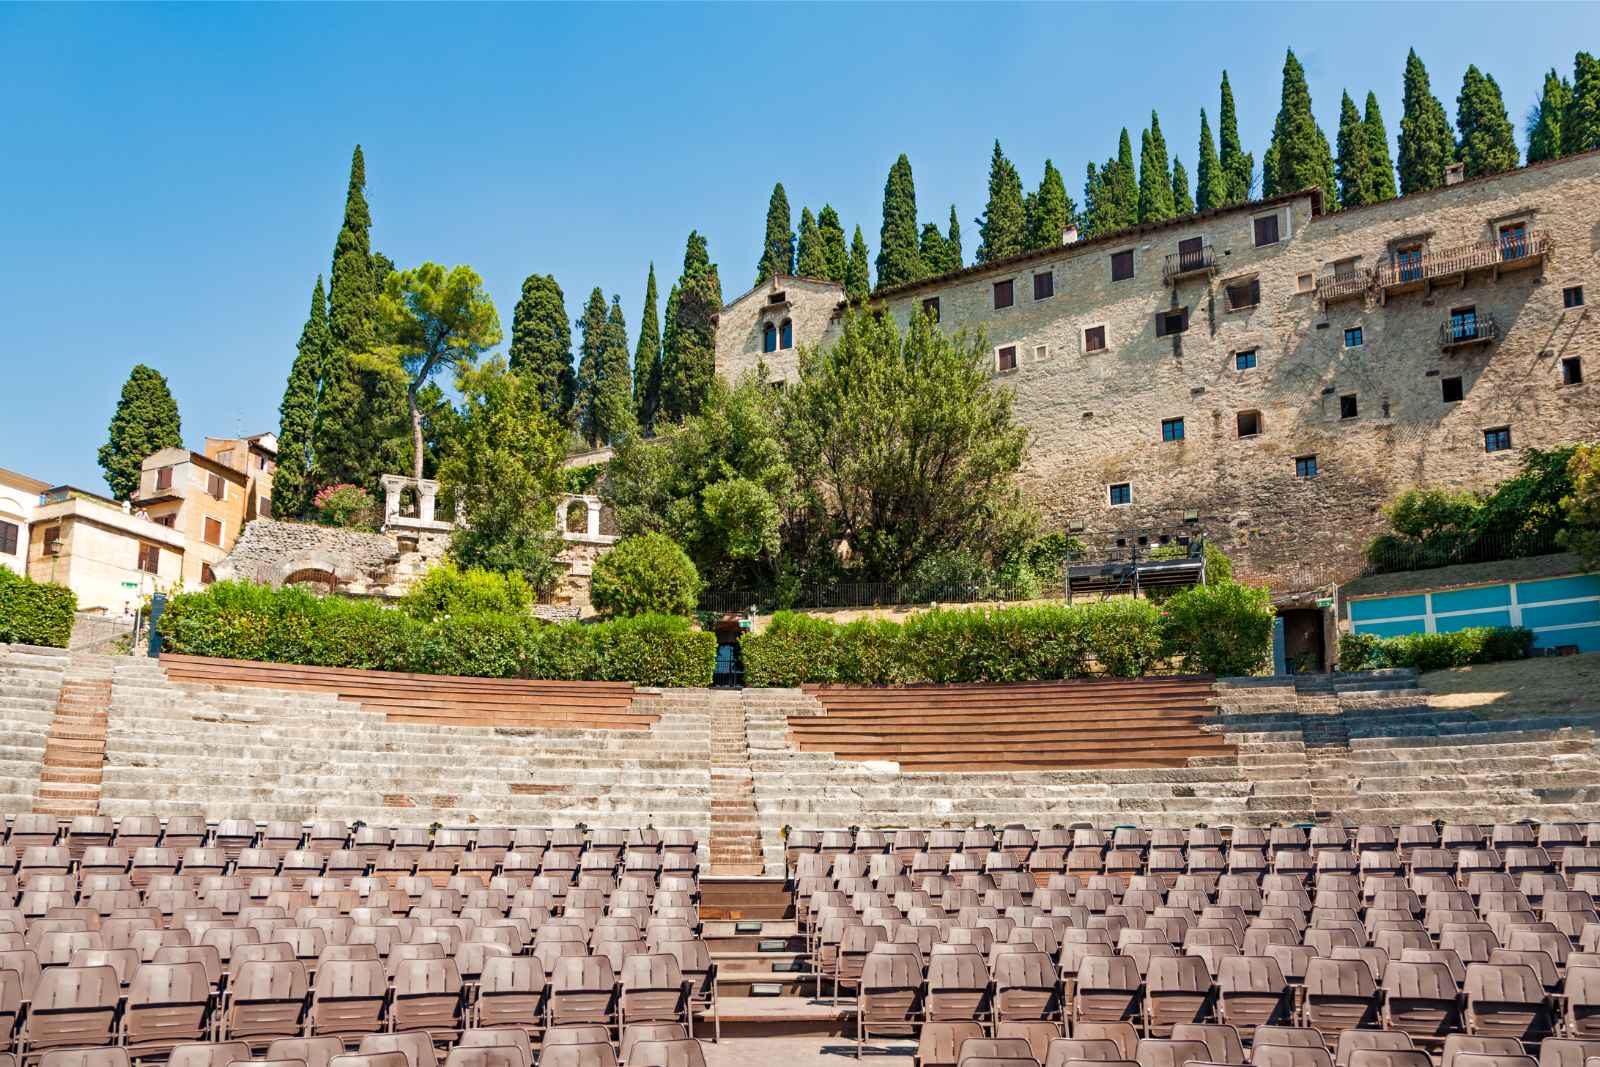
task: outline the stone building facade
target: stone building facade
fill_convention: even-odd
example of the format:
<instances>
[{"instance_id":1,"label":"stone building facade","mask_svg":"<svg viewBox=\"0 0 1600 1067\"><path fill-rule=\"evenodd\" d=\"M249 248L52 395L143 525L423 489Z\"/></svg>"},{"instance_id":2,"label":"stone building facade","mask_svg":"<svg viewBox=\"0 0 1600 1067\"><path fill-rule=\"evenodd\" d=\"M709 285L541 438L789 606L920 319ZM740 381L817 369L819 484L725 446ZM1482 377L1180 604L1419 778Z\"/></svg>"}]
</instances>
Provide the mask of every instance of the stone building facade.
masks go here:
<instances>
[{"instance_id":1,"label":"stone building facade","mask_svg":"<svg viewBox=\"0 0 1600 1067\"><path fill-rule=\"evenodd\" d=\"M1200 529L1233 557L1242 576L1269 584L1286 602L1313 597L1360 570L1362 548L1385 525L1379 508L1410 485L1486 488L1515 472L1527 447L1546 447L1600 436L1600 395L1587 376L1600 374L1600 325L1587 303L1600 295L1600 153L1590 153L1353 210L1327 211L1314 190L1133 228L881 291L873 298L903 325L926 308L949 330L981 331L997 378L1013 387L1017 417L1032 431L1023 480L1050 521L1106 546ZM722 309L717 344L718 372L731 379L763 360L774 379L795 376L793 354L761 352L762 325L780 316L794 324L794 345L827 345L836 337L845 299L838 285L779 277Z\"/></svg>"}]
</instances>

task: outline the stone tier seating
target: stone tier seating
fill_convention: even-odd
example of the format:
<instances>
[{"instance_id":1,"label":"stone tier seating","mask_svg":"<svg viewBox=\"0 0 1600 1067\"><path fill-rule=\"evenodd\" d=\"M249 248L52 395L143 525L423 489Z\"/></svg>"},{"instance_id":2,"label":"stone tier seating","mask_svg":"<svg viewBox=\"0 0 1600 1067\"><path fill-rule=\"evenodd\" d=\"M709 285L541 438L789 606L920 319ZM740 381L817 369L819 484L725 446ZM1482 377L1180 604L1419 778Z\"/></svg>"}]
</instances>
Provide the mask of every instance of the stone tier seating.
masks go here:
<instances>
[{"instance_id":1,"label":"stone tier seating","mask_svg":"<svg viewBox=\"0 0 1600 1067\"><path fill-rule=\"evenodd\" d=\"M0 849L0 1058L61 1067L126 1067L130 1061L166 1060L175 1067L213 1067L256 1058L334 1067L530 1067L537 1053L542 1064L696 1065L704 1057L694 1032L715 1036L720 1026L717 974L700 920L699 842L692 831L377 827L334 821L264 823L169 814L165 819L20 815L7 821Z\"/></svg>"},{"instance_id":2,"label":"stone tier seating","mask_svg":"<svg viewBox=\"0 0 1600 1067\"><path fill-rule=\"evenodd\" d=\"M1003 684L914 685L889 687L824 685L803 688L825 708L823 716L792 715L788 723L791 740L802 751L827 751L841 759L897 762L903 770L1029 770L1067 768L1181 767L1194 757L1232 757L1235 748L1223 737L1200 728L1216 717L1211 677L1153 678L1126 680L1093 680Z\"/></svg>"},{"instance_id":3,"label":"stone tier seating","mask_svg":"<svg viewBox=\"0 0 1600 1067\"><path fill-rule=\"evenodd\" d=\"M1271 829L1133 828L793 831L786 842L797 916L817 993L854 1006L859 1040L894 1034L918 1040L921 1064L955 1064L982 1052L1012 1066L1093 1061L1174 1067L1190 1062L1302 1067L1432 1067L1528 1067L1577 1067L1600 1056L1600 824L1334 824Z\"/></svg>"},{"instance_id":4,"label":"stone tier seating","mask_svg":"<svg viewBox=\"0 0 1600 1067\"><path fill-rule=\"evenodd\" d=\"M33 802L43 765L47 736L69 661L68 654L63 650L23 646L0 645L0 812L27 810Z\"/></svg>"}]
</instances>

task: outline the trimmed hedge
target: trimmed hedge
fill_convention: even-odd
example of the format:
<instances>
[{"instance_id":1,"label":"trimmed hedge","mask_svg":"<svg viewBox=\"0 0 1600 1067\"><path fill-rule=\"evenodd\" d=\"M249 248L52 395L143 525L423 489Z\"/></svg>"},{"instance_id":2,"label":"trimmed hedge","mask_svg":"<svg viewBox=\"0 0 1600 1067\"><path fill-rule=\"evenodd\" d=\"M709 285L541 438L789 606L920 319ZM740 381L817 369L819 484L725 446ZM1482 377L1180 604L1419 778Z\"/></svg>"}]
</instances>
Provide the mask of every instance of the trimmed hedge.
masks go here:
<instances>
[{"instance_id":1,"label":"trimmed hedge","mask_svg":"<svg viewBox=\"0 0 1600 1067\"><path fill-rule=\"evenodd\" d=\"M62 648L68 647L75 619L76 597L70 589L54 584L36 582L7 568L0 567L0 643L17 643Z\"/></svg>"},{"instance_id":2,"label":"trimmed hedge","mask_svg":"<svg viewBox=\"0 0 1600 1067\"><path fill-rule=\"evenodd\" d=\"M277 589L243 582L217 582L201 592L182 594L170 600L158 623L165 650L185 654L308 665L490 677L625 681L648 686L701 687L711 684L716 652L716 635L694 630L688 619L648 615L596 624L548 624L526 615L493 612L425 620L366 601L317 596L296 588Z\"/></svg>"},{"instance_id":3,"label":"trimmed hedge","mask_svg":"<svg viewBox=\"0 0 1600 1067\"><path fill-rule=\"evenodd\" d=\"M1185 588L1164 601L1166 639L1172 654L1180 657L1186 670L1226 676L1242 676L1262 672L1270 665L1274 614L1268 590L1227 580Z\"/></svg>"},{"instance_id":4,"label":"trimmed hedge","mask_svg":"<svg viewBox=\"0 0 1600 1067\"><path fill-rule=\"evenodd\" d=\"M1339 645L1339 669L1344 671L1410 667L1420 672L1529 657L1535 635L1530 629L1519 627L1475 627L1447 633L1423 633L1384 638L1364 633L1350 633L1342 635Z\"/></svg>"}]
</instances>

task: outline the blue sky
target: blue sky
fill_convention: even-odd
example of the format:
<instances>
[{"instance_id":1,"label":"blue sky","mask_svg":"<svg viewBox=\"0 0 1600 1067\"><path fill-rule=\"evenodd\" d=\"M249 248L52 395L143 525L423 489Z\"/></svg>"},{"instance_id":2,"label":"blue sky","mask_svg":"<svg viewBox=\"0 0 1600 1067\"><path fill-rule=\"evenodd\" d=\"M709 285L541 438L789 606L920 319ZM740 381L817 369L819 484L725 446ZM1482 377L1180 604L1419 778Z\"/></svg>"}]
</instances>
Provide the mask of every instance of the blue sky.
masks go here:
<instances>
[{"instance_id":1,"label":"blue sky","mask_svg":"<svg viewBox=\"0 0 1600 1067\"><path fill-rule=\"evenodd\" d=\"M485 277L507 332L521 281L529 272L554 273L575 316L593 286L621 295L631 332L637 329L647 264L654 260L665 298L691 227L706 233L729 298L750 286L772 182L783 180L794 211L828 201L876 247L884 175L900 151L911 156L922 218L943 223L955 202L970 259L996 136L1032 188L1050 156L1079 200L1085 162L1112 154L1121 125L1137 134L1156 108L1169 145L1194 176L1199 107L1215 115L1220 70L1229 69L1246 146L1260 160L1277 107L1284 48L1292 46L1307 69L1318 119L1332 138L1342 89L1377 92L1393 137L1398 131L1403 57L1416 45L1450 113L1467 63L1498 79L1519 132L1549 66L1570 73L1575 47L1600 45L1600 5L1473 4L1155 5L309 5L0 5L0 205L0 289L8 298L0 405L0 464L47 480L103 489L95 458L128 368L142 360L169 376L189 439L275 428L278 403L316 274L328 271L353 144L366 150L374 245L400 263L469 263Z\"/></svg>"}]
</instances>

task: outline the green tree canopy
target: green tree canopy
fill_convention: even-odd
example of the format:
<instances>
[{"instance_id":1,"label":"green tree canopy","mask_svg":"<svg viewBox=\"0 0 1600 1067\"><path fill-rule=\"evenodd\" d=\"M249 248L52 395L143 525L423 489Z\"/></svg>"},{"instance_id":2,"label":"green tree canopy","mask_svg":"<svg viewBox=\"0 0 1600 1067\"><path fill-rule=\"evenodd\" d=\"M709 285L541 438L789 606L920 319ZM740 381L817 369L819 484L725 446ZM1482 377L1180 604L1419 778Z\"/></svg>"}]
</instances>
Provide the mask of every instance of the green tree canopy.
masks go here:
<instances>
[{"instance_id":1,"label":"green tree canopy","mask_svg":"<svg viewBox=\"0 0 1600 1067\"><path fill-rule=\"evenodd\" d=\"M827 278L828 263L821 232L815 217L809 208L802 208L798 234L798 248L795 272L802 277Z\"/></svg>"},{"instance_id":2,"label":"green tree canopy","mask_svg":"<svg viewBox=\"0 0 1600 1067\"><path fill-rule=\"evenodd\" d=\"M1566 112L1571 105L1572 91L1571 83L1553 68L1546 74L1540 99L1530 114L1527 129L1528 163L1546 162L1562 156L1562 127Z\"/></svg>"},{"instance_id":3,"label":"green tree canopy","mask_svg":"<svg viewBox=\"0 0 1600 1067\"><path fill-rule=\"evenodd\" d=\"M1287 53L1283 73L1281 106L1263 166L1263 187L1265 196L1273 196L1313 187L1322 189L1324 205L1330 208L1338 203L1332 155L1327 138L1315 121L1311 98L1303 69L1291 48Z\"/></svg>"},{"instance_id":4,"label":"green tree canopy","mask_svg":"<svg viewBox=\"0 0 1600 1067\"><path fill-rule=\"evenodd\" d=\"M1142 133L1138 198L1138 219L1141 223L1161 221L1175 216L1168 152L1157 114L1152 110L1150 128Z\"/></svg>"},{"instance_id":5,"label":"green tree canopy","mask_svg":"<svg viewBox=\"0 0 1600 1067\"><path fill-rule=\"evenodd\" d=\"M1432 94L1427 70L1413 48L1408 54L1404 76L1403 113L1400 125L1398 161L1401 194L1406 195L1444 185L1446 168L1454 157L1454 141L1443 104Z\"/></svg>"},{"instance_id":6,"label":"green tree canopy","mask_svg":"<svg viewBox=\"0 0 1600 1067\"><path fill-rule=\"evenodd\" d=\"M98 451L98 461L113 499L127 501L138 490L142 462L156 451L171 447L181 448L183 444L178 406L169 389L167 381L159 372L141 363L134 366L122 388L109 428L108 441Z\"/></svg>"},{"instance_id":7,"label":"green tree canopy","mask_svg":"<svg viewBox=\"0 0 1600 1067\"><path fill-rule=\"evenodd\" d=\"M790 207L782 184L777 182L770 197L766 221L766 233L762 254L758 262L755 284L759 285L775 275L794 275L795 237L792 229Z\"/></svg>"},{"instance_id":8,"label":"green tree canopy","mask_svg":"<svg viewBox=\"0 0 1600 1067\"><path fill-rule=\"evenodd\" d=\"M1188 175L1180 160L1174 156L1172 166L1171 187L1175 213L1180 216L1192 214L1196 209L1195 202L1190 190Z\"/></svg>"},{"instance_id":9,"label":"green tree canopy","mask_svg":"<svg viewBox=\"0 0 1600 1067\"><path fill-rule=\"evenodd\" d=\"M1372 191L1373 177L1369 152L1370 144L1367 129L1347 90L1342 96L1340 121L1337 138L1336 172L1339 190L1339 205L1346 208L1375 202Z\"/></svg>"},{"instance_id":10,"label":"green tree canopy","mask_svg":"<svg viewBox=\"0 0 1600 1067\"><path fill-rule=\"evenodd\" d=\"M1227 193L1224 203L1239 203L1250 199L1254 170L1253 154L1244 152L1238 130L1237 111L1227 73L1224 69L1220 85L1219 140L1220 163L1226 179Z\"/></svg>"},{"instance_id":11,"label":"green tree canopy","mask_svg":"<svg viewBox=\"0 0 1600 1067\"><path fill-rule=\"evenodd\" d=\"M633 403L633 384L631 372L627 330L619 296L614 295L606 320L605 342L600 367L600 385L597 406L597 429L599 440L609 445L623 436L637 432L638 424Z\"/></svg>"},{"instance_id":12,"label":"green tree canopy","mask_svg":"<svg viewBox=\"0 0 1600 1067\"><path fill-rule=\"evenodd\" d=\"M846 268L845 287L847 296L854 300L863 300L870 294L871 284L868 249L859 224L854 229Z\"/></svg>"},{"instance_id":13,"label":"green tree canopy","mask_svg":"<svg viewBox=\"0 0 1600 1067\"><path fill-rule=\"evenodd\" d=\"M540 391L544 410L559 422L565 424L570 420L576 385L572 361L570 321L565 307L563 291L552 275L531 274L523 281L520 298L514 310L509 356L509 368L528 377Z\"/></svg>"},{"instance_id":14,"label":"green tree canopy","mask_svg":"<svg viewBox=\"0 0 1600 1067\"><path fill-rule=\"evenodd\" d=\"M607 307L602 290L596 285L586 301L582 315L574 322L580 336L575 409L575 427L591 448L601 442L601 418L600 409L602 368L609 340L607 329Z\"/></svg>"},{"instance_id":15,"label":"green tree canopy","mask_svg":"<svg viewBox=\"0 0 1600 1067\"><path fill-rule=\"evenodd\" d=\"M1020 175L1001 149L1000 143L996 139L993 149L989 179L989 195L983 216L978 219L980 239L975 261L981 264L1018 254L1026 249L1027 228Z\"/></svg>"},{"instance_id":16,"label":"green tree canopy","mask_svg":"<svg viewBox=\"0 0 1600 1067\"><path fill-rule=\"evenodd\" d=\"M884 288L917 280L924 274L919 252L916 201L912 169L907 156L902 153L889 171L884 190L882 227L880 233L880 247L876 262L877 286Z\"/></svg>"},{"instance_id":17,"label":"green tree canopy","mask_svg":"<svg viewBox=\"0 0 1600 1067\"><path fill-rule=\"evenodd\" d=\"M1395 168L1389 145L1387 130L1375 93L1369 91L1365 104L1363 122L1368 141L1370 192L1373 203L1395 198L1398 194L1395 177Z\"/></svg>"},{"instance_id":18,"label":"green tree canopy","mask_svg":"<svg viewBox=\"0 0 1600 1067\"><path fill-rule=\"evenodd\" d=\"M374 324L377 313L377 289L381 281L375 283L369 235L372 219L365 195L365 178L364 155L358 144L353 151L343 222L335 246L329 292L329 326L334 345L347 352L362 353L371 350L376 342Z\"/></svg>"},{"instance_id":19,"label":"green tree canopy","mask_svg":"<svg viewBox=\"0 0 1600 1067\"><path fill-rule=\"evenodd\" d=\"M641 314L640 334L635 351L633 368L635 416L640 428L648 432L653 427L660 400L662 368L662 339L659 313L657 284L652 261L649 267L644 305Z\"/></svg>"},{"instance_id":20,"label":"green tree canopy","mask_svg":"<svg viewBox=\"0 0 1600 1067\"><path fill-rule=\"evenodd\" d=\"M302 517L309 512L312 497L318 487L315 483L315 434L324 380L332 350L323 280L319 274L313 289L309 314L297 346L297 352L280 405L279 450L273 478L273 507L276 517Z\"/></svg>"},{"instance_id":21,"label":"green tree canopy","mask_svg":"<svg viewBox=\"0 0 1600 1067\"><path fill-rule=\"evenodd\" d=\"M945 264L948 258L945 239L943 234L935 223L929 222L923 225L919 241L919 252L924 268L929 275L943 274L946 269Z\"/></svg>"},{"instance_id":22,"label":"green tree canopy","mask_svg":"<svg viewBox=\"0 0 1600 1067\"><path fill-rule=\"evenodd\" d=\"M1562 155L1568 155L1600 148L1600 60L1589 52L1579 51L1575 57L1573 82L1569 103L1561 122Z\"/></svg>"},{"instance_id":23,"label":"green tree canopy","mask_svg":"<svg viewBox=\"0 0 1600 1067\"><path fill-rule=\"evenodd\" d=\"M693 613L702 584L694 565L681 547L664 534L651 532L625 538L594 564L591 593L595 606L602 614L613 618L649 614L688 616Z\"/></svg>"},{"instance_id":24,"label":"green tree canopy","mask_svg":"<svg viewBox=\"0 0 1600 1067\"><path fill-rule=\"evenodd\" d=\"M714 375L715 345L715 316L721 311L722 295L717 267L710 262L706 238L692 230L687 239L682 273L674 289L676 299L669 298L666 328L664 334L660 415L674 422L698 410L705 398Z\"/></svg>"},{"instance_id":25,"label":"green tree canopy","mask_svg":"<svg viewBox=\"0 0 1600 1067\"><path fill-rule=\"evenodd\" d=\"M1200 133L1199 137L1196 203L1198 211L1208 211L1220 207L1227 203L1228 187L1227 177L1223 171L1206 113L1202 107L1200 114Z\"/></svg>"},{"instance_id":26,"label":"green tree canopy","mask_svg":"<svg viewBox=\"0 0 1600 1067\"><path fill-rule=\"evenodd\" d=\"M1468 65L1457 101L1458 154L1467 178L1507 171L1518 166L1520 158L1500 88L1492 76L1482 74L1475 65Z\"/></svg>"},{"instance_id":27,"label":"green tree canopy","mask_svg":"<svg viewBox=\"0 0 1600 1067\"><path fill-rule=\"evenodd\" d=\"M1077 207L1068 194L1060 172L1048 158L1045 162L1044 174L1037 192L1029 197L1030 210L1027 217L1027 233L1026 248L1031 249L1059 246L1067 229L1076 222Z\"/></svg>"},{"instance_id":28,"label":"green tree canopy","mask_svg":"<svg viewBox=\"0 0 1600 1067\"><path fill-rule=\"evenodd\" d=\"M817 222L826 270L820 276L841 284L845 283L848 266L848 253L844 230L837 211L830 205L825 204L819 213Z\"/></svg>"},{"instance_id":29,"label":"green tree canopy","mask_svg":"<svg viewBox=\"0 0 1600 1067\"><path fill-rule=\"evenodd\" d=\"M948 229L946 235L946 250L948 257L948 270L960 270L963 265L963 252L960 226L956 206L952 204L949 211Z\"/></svg>"}]
</instances>

